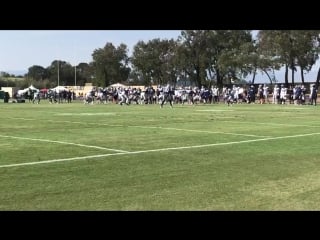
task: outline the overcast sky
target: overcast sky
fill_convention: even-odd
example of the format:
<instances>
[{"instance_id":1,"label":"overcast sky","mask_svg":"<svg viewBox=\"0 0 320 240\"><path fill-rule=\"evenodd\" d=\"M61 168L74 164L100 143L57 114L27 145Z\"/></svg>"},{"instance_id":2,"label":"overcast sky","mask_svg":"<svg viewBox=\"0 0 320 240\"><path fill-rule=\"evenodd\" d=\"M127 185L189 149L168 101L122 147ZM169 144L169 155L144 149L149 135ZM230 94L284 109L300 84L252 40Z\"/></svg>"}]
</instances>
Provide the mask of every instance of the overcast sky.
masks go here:
<instances>
[{"instance_id":1,"label":"overcast sky","mask_svg":"<svg viewBox=\"0 0 320 240\"><path fill-rule=\"evenodd\" d=\"M72 65L77 65L81 62L88 63L92 61L92 54L95 49L103 48L108 41L117 47L122 43L127 44L130 56L134 46L139 40L148 41L156 38L165 39L177 39L182 30L82 30L23 30L0 30L0 70L15 75L18 70L21 75L28 72L28 68L34 65L39 65L46 68L51 65L52 61L57 60L62 60L68 62ZM315 81L318 69L320 65L319 62L312 68L311 72L305 75L305 81ZM256 77L256 82L269 82L268 77L264 74L258 74ZM284 70L276 71L276 79L283 83L284 75ZM295 82L301 81L300 72L295 72ZM289 83L291 78L291 72L289 78Z\"/></svg>"}]
</instances>

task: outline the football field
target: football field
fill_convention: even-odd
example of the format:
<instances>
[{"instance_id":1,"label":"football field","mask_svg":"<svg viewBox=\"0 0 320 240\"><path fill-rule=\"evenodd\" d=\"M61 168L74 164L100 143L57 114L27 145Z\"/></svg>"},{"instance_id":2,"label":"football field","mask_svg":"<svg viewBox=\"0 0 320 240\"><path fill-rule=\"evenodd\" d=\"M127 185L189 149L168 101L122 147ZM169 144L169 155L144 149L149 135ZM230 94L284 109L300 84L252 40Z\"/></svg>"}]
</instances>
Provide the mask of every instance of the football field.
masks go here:
<instances>
[{"instance_id":1,"label":"football field","mask_svg":"<svg viewBox=\"0 0 320 240\"><path fill-rule=\"evenodd\" d=\"M320 210L320 107L310 105L236 104L229 107L223 104L174 105L172 110L167 103L161 110L158 105L134 105L98 104L90 105L79 102L68 104L50 104L44 100L40 104L24 103L0 103L0 210Z\"/></svg>"}]
</instances>

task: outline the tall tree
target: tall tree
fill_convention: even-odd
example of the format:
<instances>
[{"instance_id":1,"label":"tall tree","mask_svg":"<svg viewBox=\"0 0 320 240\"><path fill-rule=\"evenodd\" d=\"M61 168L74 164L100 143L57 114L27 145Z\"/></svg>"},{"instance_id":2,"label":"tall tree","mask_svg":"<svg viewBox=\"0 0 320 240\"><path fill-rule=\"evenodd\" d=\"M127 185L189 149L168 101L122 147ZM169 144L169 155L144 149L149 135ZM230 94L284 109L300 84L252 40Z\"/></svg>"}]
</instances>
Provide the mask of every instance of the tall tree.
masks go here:
<instances>
[{"instance_id":1,"label":"tall tree","mask_svg":"<svg viewBox=\"0 0 320 240\"><path fill-rule=\"evenodd\" d=\"M278 34L279 36L279 31L264 30L260 30L257 35L257 47L258 59L257 66L259 70L267 75L271 83L273 83L273 79L270 77L269 72L274 72L275 70L279 70L284 64L284 62L280 54L281 50L281 46L278 42L274 42L275 39ZM288 76L286 73L285 76L286 82L288 82ZM279 40L279 38L276 39Z\"/></svg>"},{"instance_id":2,"label":"tall tree","mask_svg":"<svg viewBox=\"0 0 320 240\"><path fill-rule=\"evenodd\" d=\"M158 38L148 41L147 43L140 41L135 45L131 61L133 66L133 70L138 78L142 79L142 83L146 85L155 84L159 85L164 84L170 82L174 84L176 82L177 76L174 65L175 52L176 48L176 43L173 39L169 40L161 40Z\"/></svg>"},{"instance_id":3,"label":"tall tree","mask_svg":"<svg viewBox=\"0 0 320 240\"><path fill-rule=\"evenodd\" d=\"M128 67L129 59L127 54L128 50L126 44L120 44L120 46L116 48L112 43L106 43L104 48L95 49L92 55L93 59L93 65L95 73L95 79L93 80L96 85L101 86L108 86L111 84L118 82L123 82L127 81L130 72L130 68Z\"/></svg>"},{"instance_id":4,"label":"tall tree","mask_svg":"<svg viewBox=\"0 0 320 240\"><path fill-rule=\"evenodd\" d=\"M207 46L209 30L186 30L181 32L181 36L178 37L179 45L177 52L178 54L178 60L180 67L180 71L181 69L185 73L185 77L187 77L199 87L204 84L206 84L206 75L207 75L206 71L208 63L208 44Z\"/></svg>"},{"instance_id":5,"label":"tall tree","mask_svg":"<svg viewBox=\"0 0 320 240\"><path fill-rule=\"evenodd\" d=\"M50 84L50 87L54 87L58 85L59 84L60 86L60 76L58 77L60 69L59 69L60 67L58 65L60 61L61 60L56 60L52 61L51 65L46 68L47 70L49 80Z\"/></svg>"},{"instance_id":6,"label":"tall tree","mask_svg":"<svg viewBox=\"0 0 320 240\"><path fill-rule=\"evenodd\" d=\"M85 85L85 83L90 82L91 82L94 77L94 72L93 63L86 63L82 62L84 63L79 63L76 67L76 72L77 76L76 77L77 85Z\"/></svg>"},{"instance_id":7,"label":"tall tree","mask_svg":"<svg viewBox=\"0 0 320 240\"><path fill-rule=\"evenodd\" d=\"M69 63L65 61L61 61L59 62L60 66L59 72L60 74L60 85L66 86L70 86L74 85L74 77L75 79L74 72L74 67Z\"/></svg>"},{"instance_id":8,"label":"tall tree","mask_svg":"<svg viewBox=\"0 0 320 240\"><path fill-rule=\"evenodd\" d=\"M254 67L252 63L251 55L254 47L252 39L251 32L246 30L201 30L193 31L190 30L186 31L182 31L179 38L178 57L180 61L178 65L197 86L204 85L209 85L214 83L214 80L220 88L224 83L230 83L231 79L239 79L253 71Z\"/></svg>"},{"instance_id":9,"label":"tall tree","mask_svg":"<svg viewBox=\"0 0 320 240\"><path fill-rule=\"evenodd\" d=\"M247 30L212 30L208 32L208 38L207 53L208 59L208 69L209 73L212 72L217 82L220 87L224 84L231 82L231 79L240 79L245 76L252 72L255 68L254 63L254 53L255 47L252 38L251 32Z\"/></svg>"},{"instance_id":10,"label":"tall tree","mask_svg":"<svg viewBox=\"0 0 320 240\"><path fill-rule=\"evenodd\" d=\"M300 68L301 80L304 85L304 72L309 72L315 64L319 58L319 44L318 39L320 31L318 30L296 30L291 32L294 34L296 45L295 43L296 49L296 63Z\"/></svg>"},{"instance_id":11,"label":"tall tree","mask_svg":"<svg viewBox=\"0 0 320 240\"><path fill-rule=\"evenodd\" d=\"M48 76L46 69L43 67L38 65L34 65L28 68L28 73L27 73L29 77L36 81L38 81L46 79Z\"/></svg>"},{"instance_id":12,"label":"tall tree","mask_svg":"<svg viewBox=\"0 0 320 240\"><path fill-rule=\"evenodd\" d=\"M304 71L309 72L318 59L319 58L318 54L319 50L317 38L319 37L319 31L311 30L275 30L277 31L269 30L261 30L258 35L260 43L260 49L264 56L268 57L279 62L281 65L286 67L285 72L285 83L288 87L288 70L291 69L291 81L294 85L294 72L297 71L297 67L300 66L301 79L304 84Z\"/></svg>"},{"instance_id":13,"label":"tall tree","mask_svg":"<svg viewBox=\"0 0 320 240\"><path fill-rule=\"evenodd\" d=\"M51 87L53 87L59 85L64 86L73 85L74 83L74 69L71 64L65 61L59 60L54 60L48 68L47 66L47 71L49 80Z\"/></svg>"}]
</instances>

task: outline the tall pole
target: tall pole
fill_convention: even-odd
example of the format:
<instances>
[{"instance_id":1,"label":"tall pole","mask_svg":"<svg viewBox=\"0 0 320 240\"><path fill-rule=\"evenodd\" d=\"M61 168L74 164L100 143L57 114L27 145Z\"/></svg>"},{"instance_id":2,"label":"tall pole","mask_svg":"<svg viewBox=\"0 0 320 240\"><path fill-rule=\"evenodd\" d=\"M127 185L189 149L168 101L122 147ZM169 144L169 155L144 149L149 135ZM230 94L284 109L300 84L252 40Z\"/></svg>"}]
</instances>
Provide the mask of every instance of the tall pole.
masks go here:
<instances>
[{"instance_id":1,"label":"tall pole","mask_svg":"<svg viewBox=\"0 0 320 240\"><path fill-rule=\"evenodd\" d=\"M59 59L58 61L58 87L59 85Z\"/></svg>"},{"instance_id":2,"label":"tall pole","mask_svg":"<svg viewBox=\"0 0 320 240\"><path fill-rule=\"evenodd\" d=\"M76 76L76 65L75 68L75 87L76 85L76 79L77 81Z\"/></svg>"},{"instance_id":3,"label":"tall pole","mask_svg":"<svg viewBox=\"0 0 320 240\"><path fill-rule=\"evenodd\" d=\"M75 63L75 68L74 66L75 70L75 83L74 84L76 88L77 84L77 80L76 67L77 58L76 57L76 44L75 41L73 45L74 49L74 53Z\"/></svg>"}]
</instances>

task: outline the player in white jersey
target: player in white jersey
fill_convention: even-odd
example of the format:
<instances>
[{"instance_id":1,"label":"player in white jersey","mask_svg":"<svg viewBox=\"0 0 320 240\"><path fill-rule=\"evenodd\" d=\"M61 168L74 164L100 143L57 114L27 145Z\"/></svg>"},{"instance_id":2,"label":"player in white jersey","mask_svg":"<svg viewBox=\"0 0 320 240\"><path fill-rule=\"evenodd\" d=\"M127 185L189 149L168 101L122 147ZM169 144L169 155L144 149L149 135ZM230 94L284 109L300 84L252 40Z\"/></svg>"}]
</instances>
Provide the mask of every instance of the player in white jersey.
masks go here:
<instances>
[{"instance_id":1,"label":"player in white jersey","mask_svg":"<svg viewBox=\"0 0 320 240\"><path fill-rule=\"evenodd\" d=\"M268 94L269 96L269 88L265 83L263 86L263 101L264 103L268 102L269 104Z\"/></svg>"},{"instance_id":2,"label":"player in white jersey","mask_svg":"<svg viewBox=\"0 0 320 240\"><path fill-rule=\"evenodd\" d=\"M287 89L282 83L280 91L280 102L281 104L285 104L285 102L287 98Z\"/></svg>"},{"instance_id":3,"label":"player in white jersey","mask_svg":"<svg viewBox=\"0 0 320 240\"><path fill-rule=\"evenodd\" d=\"M167 85L164 89L164 97L162 101L161 102L160 108L162 108L164 103L167 102L171 103L170 104L170 107L173 108L172 102L174 93L174 91L170 85L168 83Z\"/></svg>"},{"instance_id":4,"label":"player in white jersey","mask_svg":"<svg viewBox=\"0 0 320 240\"><path fill-rule=\"evenodd\" d=\"M280 95L280 89L278 85L277 84L274 86L273 93L273 104L277 104L279 103Z\"/></svg>"}]
</instances>

